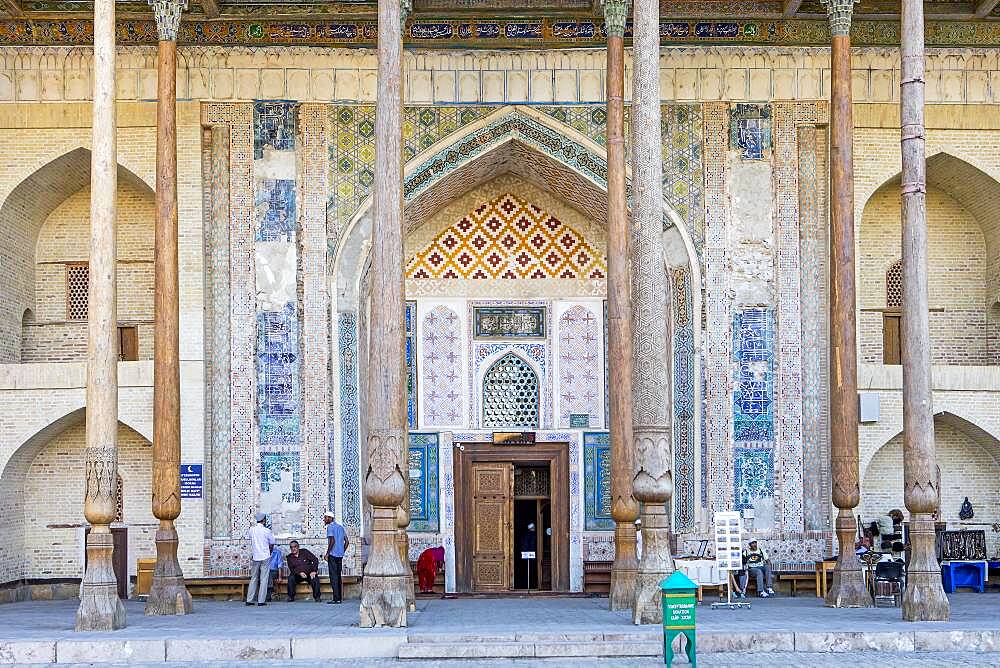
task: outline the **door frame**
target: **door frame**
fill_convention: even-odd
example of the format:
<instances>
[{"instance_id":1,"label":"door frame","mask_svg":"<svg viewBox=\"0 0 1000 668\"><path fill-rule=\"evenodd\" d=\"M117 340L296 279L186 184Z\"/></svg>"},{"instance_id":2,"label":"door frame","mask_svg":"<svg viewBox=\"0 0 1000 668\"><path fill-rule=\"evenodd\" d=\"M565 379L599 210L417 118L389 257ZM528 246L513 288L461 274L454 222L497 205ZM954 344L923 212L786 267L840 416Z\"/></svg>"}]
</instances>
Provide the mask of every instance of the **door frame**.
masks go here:
<instances>
[{"instance_id":1,"label":"door frame","mask_svg":"<svg viewBox=\"0 0 1000 668\"><path fill-rule=\"evenodd\" d=\"M550 495L552 526L552 591L569 592L569 530L570 526L568 442L551 443L547 442L528 446L496 446L491 443L464 443L453 449L455 480L456 591L464 593L472 592L472 528L467 520L473 516L473 495L470 486L472 482L472 467L474 462L509 462L514 465L525 464L546 465L550 467Z\"/></svg>"}]
</instances>

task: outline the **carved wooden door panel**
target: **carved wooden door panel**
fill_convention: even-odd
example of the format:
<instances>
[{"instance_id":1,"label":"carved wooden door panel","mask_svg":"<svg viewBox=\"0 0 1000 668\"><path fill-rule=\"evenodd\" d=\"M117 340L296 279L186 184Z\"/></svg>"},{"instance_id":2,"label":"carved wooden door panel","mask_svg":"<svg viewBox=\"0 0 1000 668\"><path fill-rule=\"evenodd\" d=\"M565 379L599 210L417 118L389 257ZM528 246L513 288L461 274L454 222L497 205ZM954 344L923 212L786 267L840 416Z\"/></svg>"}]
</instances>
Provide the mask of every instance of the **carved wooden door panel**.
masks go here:
<instances>
[{"instance_id":1,"label":"carved wooden door panel","mask_svg":"<svg viewBox=\"0 0 1000 668\"><path fill-rule=\"evenodd\" d=\"M497 591L510 589L512 576L511 548L512 544L511 529L513 486L513 463L480 462L473 464L472 473L473 511L472 523L472 585L474 591Z\"/></svg>"}]
</instances>

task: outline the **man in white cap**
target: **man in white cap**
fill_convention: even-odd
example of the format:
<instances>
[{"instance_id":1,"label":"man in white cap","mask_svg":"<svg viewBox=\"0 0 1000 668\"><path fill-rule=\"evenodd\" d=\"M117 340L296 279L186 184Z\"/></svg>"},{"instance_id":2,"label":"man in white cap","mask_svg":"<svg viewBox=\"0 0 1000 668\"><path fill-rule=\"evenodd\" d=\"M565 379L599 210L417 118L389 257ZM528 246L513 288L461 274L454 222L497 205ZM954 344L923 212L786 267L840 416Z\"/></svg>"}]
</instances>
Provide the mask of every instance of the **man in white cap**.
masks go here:
<instances>
[{"instance_id":1,"label":"man in white cap","mask_svg":"<svg viewBox=\"0 0 1000 668\"><path fill-rule=\"evenodd\" d=\"M326 529L328 544L326 554L329 572L330 582L334 598L327 603L338 604L342 603L342 561L348 547L349 541L344 527L335 521L335 514L331 511L326 511L323 518Z\"/></svg>"},{"instance_id":2,"label":"man in white cap","mask_svg":"<svg viewBox=\"0 0 1000 668\"><path fill-rule=\"evenodd\" d=\"M245 605L253 606L255 595L257 600L256 606L265 606L269 585L269 566L273 549L275 545L275 539L273 533L266 525L266 515L258 511L255 516L255 524L250 528L251 564L251 579L249 584Z\"/></svg>"}]
</instances>

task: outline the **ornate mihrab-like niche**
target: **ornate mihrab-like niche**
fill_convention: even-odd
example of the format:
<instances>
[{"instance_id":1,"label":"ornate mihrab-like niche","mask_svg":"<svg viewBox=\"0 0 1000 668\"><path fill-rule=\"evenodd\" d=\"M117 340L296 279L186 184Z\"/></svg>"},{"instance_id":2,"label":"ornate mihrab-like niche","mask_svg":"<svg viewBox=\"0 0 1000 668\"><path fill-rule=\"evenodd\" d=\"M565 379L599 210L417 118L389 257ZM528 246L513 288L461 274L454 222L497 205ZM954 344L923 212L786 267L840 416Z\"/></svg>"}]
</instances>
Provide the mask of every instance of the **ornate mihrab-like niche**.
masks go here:
<instances>
[{"instance_id":1,"label":"ornate mihrab-like niche","mask_svg":"<svg viewBox=\"0 0 1000 668\"><path fill-rule=\"evenodd\" d=\"M440 233L426 246L415 254L407 264L407 279L603 279L606 275L606 260L603 254L592 246L579 232L540 208L508 192L481 205Z\"/></svg>"}]
</instances>

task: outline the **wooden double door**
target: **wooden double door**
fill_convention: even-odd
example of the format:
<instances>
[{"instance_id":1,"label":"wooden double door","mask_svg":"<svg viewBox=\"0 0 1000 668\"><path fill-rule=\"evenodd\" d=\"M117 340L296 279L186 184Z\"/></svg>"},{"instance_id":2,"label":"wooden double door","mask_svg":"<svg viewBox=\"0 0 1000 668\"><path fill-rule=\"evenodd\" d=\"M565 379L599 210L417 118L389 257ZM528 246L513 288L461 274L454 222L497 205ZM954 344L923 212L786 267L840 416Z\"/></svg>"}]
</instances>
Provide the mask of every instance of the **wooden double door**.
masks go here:
<instances>
[{"instance_id":1,"label":"wooden double door","mask_svg":"<svg viewBox=\"0 0 1000 668\"><path fill-rule=\"evenodd\" d=\"M569 549L568 458L566 444L545 444L532 446L498 447L491 444L471 444L455 451L456 491L456 582L459 592L501 592L514 590L514 566L520 559L519 545L515 539L515 468L529 468L547 475L546 517L552 525L545 528L536 522L538 560L544 558L547 577L534 576L535 589L543 580L555 591L569 591L568 553ZM538 561L532 566L540 571Z\"/></svg>"}]
</instances>

